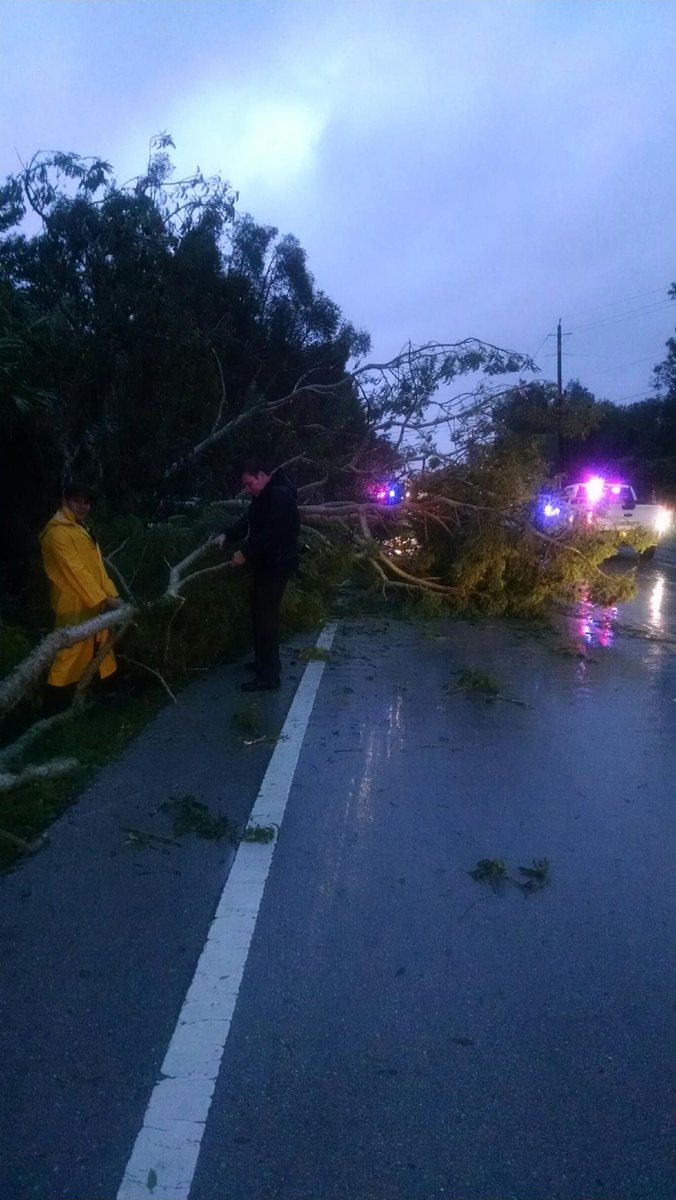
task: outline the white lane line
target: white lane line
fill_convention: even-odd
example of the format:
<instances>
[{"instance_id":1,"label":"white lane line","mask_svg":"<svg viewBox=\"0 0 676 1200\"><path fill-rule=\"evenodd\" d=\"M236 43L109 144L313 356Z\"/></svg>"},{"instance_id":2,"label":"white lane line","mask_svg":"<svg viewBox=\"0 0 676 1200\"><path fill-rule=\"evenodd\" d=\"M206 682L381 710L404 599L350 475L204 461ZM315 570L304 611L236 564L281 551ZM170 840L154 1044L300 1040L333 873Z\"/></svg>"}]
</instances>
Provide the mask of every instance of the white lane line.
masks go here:
<instances>
[{"instance_id":1,"label":"white lane line","mask_svg":"<svg viewBox=\"0 0 676 1200\"><path fill-rule=\"evenodd\" d=\"M204 1130L251 943L276 842L265 844L241 843L222 894L161 1069L161 1077L154 1088L116 1200L188 1200ZM281 825L300 752L324 667L323 660L307 664L261 786L250 819L250 824ZM332 624L324 628L316 644L319 649L330 649L338 625Z\"/></svg>"}]
</instances>

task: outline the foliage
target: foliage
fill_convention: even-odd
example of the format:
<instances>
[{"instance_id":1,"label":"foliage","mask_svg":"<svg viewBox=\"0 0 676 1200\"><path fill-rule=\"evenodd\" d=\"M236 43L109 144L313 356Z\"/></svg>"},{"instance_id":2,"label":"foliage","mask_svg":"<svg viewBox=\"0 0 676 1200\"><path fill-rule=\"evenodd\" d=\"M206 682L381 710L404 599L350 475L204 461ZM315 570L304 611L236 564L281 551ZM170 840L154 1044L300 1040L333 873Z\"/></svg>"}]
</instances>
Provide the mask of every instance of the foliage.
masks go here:
<instances>
[{"instance_id":1,"label":"foliage","mask_svg":"<svg viewBox=\"0 0 676 1200\"><path fill-rule=\"evenodd\" d=\"M565 446L567 442L585 442L601 421L602 411L591 392L577 380L570 380L560 396L555 384L538 382L522 383L510 389L493 408L493 422L498 440L508 444L513 440L536 440L543 457L549 460L555 473L565 469Z\"/></svg>"},{"instance_id":2,"label":"foliage","mask_svg":"<svg viewBox=\"0 0 676 1200\"><path fill-rule=\"evenodd\" d=\"M465 669L460 672L456 686L460 690L481 695L486 698L496 698L499 694L500 689L494 679L483 672Z\"/></svg>"},{"instance_id":3,"label":"foliage","mask_svg":"<svg viewBox=\"0 0 676 1200\"><path fill-rule=\"evenodd\" d=\"M301 661L306 662L313 662L317 661L324 662L330 662L333 656L331 651L317 646L306 646L301 649L298 656Z\"/></svg>"},{"instance_id":4,"label":"foliage","mask_svg":"<svg viewBox=\"0 0 676 1200\"><path fill-rule=\"evenodd\" d=\"M484 859L480 860L473 869L468 872L471 878L478 882L487 884L496 892L502 891L506 885L511 885L521 892L524 898L541 890L550 883L550 867L546 857L540 859L533 859L530 867L520 866L518 869L521 879L516 878L508 873L506 861L502 858Z\"/></svg>"},{"instance_id":5,"label":"foliage","mask_svg":"<svg viewBox=\"0 0 676 1200\"><path fill-rule=\"evenodd\" d=\"M0 622L0 679L9 673L31 650L31 643L24 630L20 627L6 625Z\"/></svg>"},{"instance_id":6,"label":"foliage","mask_svg":"<svg viewBox=\"0 0 676 1200\"><path fill-rule=\"evenodd\" d=\"M247 572L223 570L189 583L179 599L167 598L168 563L182 559L229 522L219 506L206 505L161 521L144 521L132 516L116 516L96 522L96 536L108 561L108 567L123 595L127 586L138 609L133 626L125 637L124 655L162 673L165 678L179 684L189 678L192 671L240 653L250 638L250 578ZM336 588L348 568L344 546L315 543L304 555L300 572L290 581L283 603L282 624L286 634L314 628L324 620ZM223 552L214 547L199 565L206 568L217 567L225 561ZM127 668L132 675L139 673L132 667Z\"/></svg>"},{"instance_id":7,"label":"foliage","mask_svg":"<svg viewBox=\"0 0 676 1200\"><path fill-rule=\"evenodd\" d=\"M262 712L259 702L253 701L235 712L232 717L232 726L239 733L245 735L260 735L262 728Z\"/></svg>"},{"instance_id":8,"label":"foliage","mask_svg":"<svg viewBox=\"0 0 676 1200\"><path fill-rule=\"evenodd\" d=\"M676 338L670 337L666 342L667 354L665 359L655 367L653 374L654 384L656 393L666 401L670 402L670 406L676 405ZM669 298L676 301L676 283L672 283L669 292Z\"/></svg>"},{"instance_id":9,"label":"foliage","mask_svg":"<svg viewBox=\"0 0 676 1200\"><path fill-rule=\"evenodd\" d=\"M191 793L171 798L160 806L160 810L171 815L173 822L173 833L175 838L179 838L188 833L194 833L201 838L218 841L227 835L231 840L234 836L235 825L223 814L214 815L205 803L198 801Z\"/></svg>"},{"instance_id":10,"label":"foliage","mask_svg":"<svg viewBox=\"0 0 676 1200\"><path fill-rule=\"evenodd\" d=\"M478 882L485 882L495 888L504 882L507 877L506 864L504 859L500 858L479 860L475 867L468 872L471 878Z\"/></svg>"},{"instance_id":11,"label":"foliage","mask_svg":"<svg viewBox=\"0 0 676 1200\"><path fill-rule=\"evenodd\" d=\"M11 288L4 279L0 284L0 433L7 435L21 423L53 409L54 393L40 384L41 373L40 362L50 350L51 332L48 320L33 308L24 295Z\"/></svg>"},{"instance_id":12,"label":"foliage","mask_svg":"<svg viewBox=\"0 0 676 1200\"><path fill-rule=\"evenodd\" d=\"M519 446L501 442L474 448L468 463L446 466L419 479L411 501L392 514L386 538L374 538L363 546L364 566L373 568L373 586L386 592L397 589L406 591L405 610L421 615L478 614L540 618L554 604L573 601L584 594L595 603L615 603L632 595L636 574L630 569L622 575L604 573L600 566L624 544L642 550L650 543L650 535L640 530L625 534L579 525L567 527L554 536L541 532L532 522L534 499L545 480L545 465L531 441ZM406 542L412 546L405 556L392 554L392 546Z\"/></svg>"},{"instance_id":13,"label":"foliage","mask_svg":"<svg viewBox=\"0 0 676 1200\"><path fill-rule=\"evenodd\" d=\"M265 844L275 840L276 830L274 826L262 826L258 824L249 825L244 829L241 840L245 842Z\"/></svg>"}]
</instances>

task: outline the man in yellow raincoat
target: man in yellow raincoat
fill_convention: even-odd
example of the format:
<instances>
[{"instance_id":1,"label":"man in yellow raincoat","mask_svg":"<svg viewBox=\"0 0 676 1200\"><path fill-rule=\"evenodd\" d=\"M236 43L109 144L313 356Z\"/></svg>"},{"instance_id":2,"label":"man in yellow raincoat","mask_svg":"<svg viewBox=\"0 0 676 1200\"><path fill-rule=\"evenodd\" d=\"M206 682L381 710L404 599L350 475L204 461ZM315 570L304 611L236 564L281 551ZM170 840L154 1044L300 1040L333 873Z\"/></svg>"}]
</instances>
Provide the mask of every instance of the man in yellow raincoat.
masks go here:
<instances>
[{"instance_id":1,"label":"man in yellow raincoat","mask_svg":"<svg viewBox=\"0 0 676 1200\"><path fill-rule=\"evenodd\" d=\"M91 491L84 485L73 483L64 488L62 506L46 525L40 536L43 565L51 584L51 604L56 616L55 629L78 624L121 605L116 587L105 570L100 549L85 525L91 506ZM55 692L51 689L63 689L75 685L107 635L105 631L96 638L91 638L59 651L52 664L48 678L48 695L54 702ZM111 675L117 668L112 650L102 661L99 669L101 678ZM59 693L64 700L68 693Z\"/></svg>"}]
</instances>

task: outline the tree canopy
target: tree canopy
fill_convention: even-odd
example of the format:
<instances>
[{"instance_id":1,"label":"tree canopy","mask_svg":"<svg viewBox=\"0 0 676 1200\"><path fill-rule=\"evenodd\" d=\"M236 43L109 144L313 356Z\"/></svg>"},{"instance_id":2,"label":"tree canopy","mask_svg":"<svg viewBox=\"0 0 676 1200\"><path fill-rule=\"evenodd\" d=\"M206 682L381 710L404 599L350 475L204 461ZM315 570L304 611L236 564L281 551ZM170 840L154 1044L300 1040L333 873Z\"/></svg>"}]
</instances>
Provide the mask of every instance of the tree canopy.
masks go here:
<instances>
[{"instance_id":1,"label":"tree canopy","mask_svg":"<svg viewBox=\"0 0 676 1200\"><path fill-rule=\"evenodd\" d=\"M369 363L369 335L355 327L317 284L298 239L237 210L237 193L221 176L176 178L169 153L173 143L168 133L152 138L144 172L124 183L118 182L108 161L64 152L38 153L0 188L0 431L2 435L0 499L10 518L9 545L0 552L20 557L57 498L65 477L86 477L113 512L162 513L179 498L215 499L236 488L237 462L253 450L271 452L279 463L293 461L298 482L325 499L353 497L363 491L364 478L436 451L439 426L445 426L447 448L458 446L490 393L453 393L456 379L480 371L488 380L533 366L526 356L473 340L406 347L386 363Z\"/></svg>"},{"instance_id":2,"label":"tree canopy","mask_svg":"<svg viewBox=\"0 0 676 1200\"><path fill-rule=\"evenodd\" d=\"M2 347L10 371L21 374L21 386L2 391L0 418L5 423L47 399L59 451L52 476L84 472L97 479L116 505L159 498L164 490L211 488L241 447L229 445L227 461L214 449L197 466L193 447L264 398L289 391L300 375L310 371L324 383L344 372L348 359L367 349L369 339L344 320L338 308L317 288L298 240L235 213L236 193L220 178L205 179L201 173L174 182L165 135L153 140L145 174L124 184L115 182L109 163L68 154L37 155L20 175L8 181L0 197L1 226L0 267L6 280L3 310L8 329ZM359 431L360 413L353 395L341 397L345 430ZM28 207L40 218L41 228L32 238L16 230ZM319 416L316 405L308 404L307 419Z\"/></svg>"}]
</instances>

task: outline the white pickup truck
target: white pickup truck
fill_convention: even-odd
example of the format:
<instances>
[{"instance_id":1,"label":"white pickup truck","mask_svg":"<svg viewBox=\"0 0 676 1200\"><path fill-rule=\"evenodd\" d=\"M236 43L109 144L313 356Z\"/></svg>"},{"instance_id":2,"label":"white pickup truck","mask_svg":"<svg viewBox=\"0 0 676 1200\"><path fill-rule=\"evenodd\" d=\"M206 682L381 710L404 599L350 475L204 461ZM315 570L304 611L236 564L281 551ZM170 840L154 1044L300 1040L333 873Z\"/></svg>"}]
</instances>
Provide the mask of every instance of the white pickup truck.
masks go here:
<instances>
[{"instance_id":1,"label":"white pickup truck","mask_svg":"<svg viewBox=\"0 0 676 1200\"><path fill-rule=\"evenodd\" d=\"M598 476L593 476L585 481L565 487L562 492L563 510L570 520L579 519L603 529L611 529L625 532L637 527L654 535L656 541L641 553L643 558L651 558L660 539L671 526L673 512L664 506L654 503L638 503L633 487L625 483L608 481Z\"/></svg>"}]
</instances>

